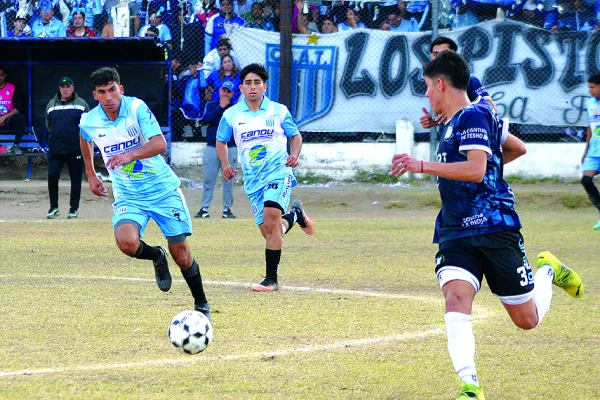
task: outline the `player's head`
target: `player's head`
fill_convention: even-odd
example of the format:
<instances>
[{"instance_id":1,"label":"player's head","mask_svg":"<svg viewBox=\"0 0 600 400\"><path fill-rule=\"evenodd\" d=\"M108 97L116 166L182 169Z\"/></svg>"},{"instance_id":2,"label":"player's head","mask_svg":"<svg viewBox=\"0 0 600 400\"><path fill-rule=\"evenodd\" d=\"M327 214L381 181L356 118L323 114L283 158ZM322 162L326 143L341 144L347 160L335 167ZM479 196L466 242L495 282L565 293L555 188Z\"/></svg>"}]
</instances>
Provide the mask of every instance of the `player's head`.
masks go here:
<instances>
[{"instance_id":1,"label":"player's head","mask_svg":"<svg viewBox=\"0 0 600 400\"><path fill-rule=\"evenodd\" d=\"M597 99L600 99L600 73L598 73L589 76L587 81L588 85L588 93L593 97Z\"/></svg>"},{"instance_id":2,"label":"player's head","mask_svg":"<svg viewBox=\"0 0 600 400\"><path fill-rule=\"evenodd\" d=\"M429 99L434 113L438 113L443 112L440 108L443 98L454 89L465 92L467 88L470 78L470 73L468 64L462 56L452 51L444 51L423 67L423 71L427 87L426 95Z\"/></svg>"},{"instance_id":3,"label":"player's head","mask_svg":"<svg viewBox=\"0 0 600 400\"><path fill-rule=\"evenodd\" d=\"M431 59L434 59L439 54L444 51L450 50L457 53L458 47L455 41L447 37L440 36L430 43L430 48Z\"/></svg>"},{"instance_id":4,"label":"player's head","mask_svg":"<svg viewBox=\"0 0 600 400\"><path fill-rule=\"evenodd\" d=\"M6 80L7 75L6 72L5 67L0 65L0 85L3 85Z\"/></svg>"},{"instance_id":5,"label":"player's head","mask_svg":"<svg viewBox=\"0 0 600 400\"><path fill-rule=\"evenodd\" d=\"M124 88L120 83L120 77L116 69L108 67L103 67L93 72L91 76L92 87L94 88L93 95L94 99L98 101L109 116L112 114L118 114L121 102L121 96L124 92Z\"/></svg>"},{"instance_id":6,"label":"player's head","mask_svg":"<svg viewBox=\"0 0 600 400\"><path fill-rule=\"evenodd\" d=\"M260 77L265 84L268 79L269 75L265 68L262 64L256 63L252 63L243 68L240 74L240 80L243 82L248 74L252 73Z\"/></svg>"},{"instance_id":7,"label":"player's head","mask_svg":"<svg viewBox=\"0 0 600 400\"><path fill-rule=\"evenodd\" d=\"M240 73L241 87L241 91L244 95L247 101L253 102L262 100L262 97L267 88L266 82L270 76L263 65L256 63L252 63L243 68Z\"/></svg>"}]
</instances>

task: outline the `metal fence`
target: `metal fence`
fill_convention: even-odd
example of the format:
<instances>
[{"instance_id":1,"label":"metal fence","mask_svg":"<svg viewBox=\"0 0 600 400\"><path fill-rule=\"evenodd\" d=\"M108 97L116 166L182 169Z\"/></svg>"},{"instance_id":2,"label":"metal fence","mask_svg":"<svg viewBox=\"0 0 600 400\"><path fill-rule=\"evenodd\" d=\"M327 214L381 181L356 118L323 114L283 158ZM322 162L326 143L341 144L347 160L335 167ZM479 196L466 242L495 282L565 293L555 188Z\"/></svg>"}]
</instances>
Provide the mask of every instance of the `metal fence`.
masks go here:
<instances>
[{"instance_id":1,"label":"metal fence","mask_svg":"<svg viewBox=\"0 0 600 400\"><path fill-rule=\"evenodd\" d=\"M416 140L430 140L430 132L420 126L419 118L428 107L421 67L431 56L429 46L434 37L443 36L453 39L470 64L473 73L487 90L501 117L509 117L512 132L527 141L582 141L587 127L587 77L600 71L598 51L600 36L597 32L599 7L595 0L443 0L431 2L427 0L376 2L298 1L292 5L292 78L290 87L291 95L290 109L307 141L345 141L390 140L398 119L408 119L414 124ZM267 96L278 100L281 48L279 31L281 11L280 1L228 0L214 1L128 0L42 0L34 3L22 0L13 4L5 2L0 17L3 35L45 35L51 35L52 11L54 20L65 28L65 35L90 35L89 29L96 29L97 36L110 37L121 35L152 36L167 49L172 64L171 99L173 140L203 140L202 115L206 102L216 100L221 82L235 78L240 69L252 62L264 63L270 74Z\"/></svg>"}]
</instances>

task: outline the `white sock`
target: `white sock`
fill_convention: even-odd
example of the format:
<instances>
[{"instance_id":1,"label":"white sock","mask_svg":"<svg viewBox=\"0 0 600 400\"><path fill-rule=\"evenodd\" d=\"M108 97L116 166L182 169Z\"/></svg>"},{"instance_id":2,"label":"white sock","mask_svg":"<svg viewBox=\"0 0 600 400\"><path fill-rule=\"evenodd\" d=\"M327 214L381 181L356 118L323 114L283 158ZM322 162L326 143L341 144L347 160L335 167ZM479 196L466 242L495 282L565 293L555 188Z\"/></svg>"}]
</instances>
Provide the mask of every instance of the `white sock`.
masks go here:
<instances>
[{"instance_id":1,"label":"white sock","mask_svg":"<svg viewBox=\"0 0 600 400\"><path fill-rule=\"evenodd\" d=\"M281 235L282 237L286 234L287 230L287 229L284 223L282 221L282 235Z\"/></svg>"},{"instance_id":2,"label":"white sock","mask_svg":"<svg viewBox=\"0 0 600 400\"><path fill-rule=\"evenodd\" d=\"M447 312L444 317L446 325L448 344L448 349L455 371L458 373L459 379L467 383L479 386L475 364L475 339L470 315L456 312Z\"/></svg>"},{"instance_id":3,"label":"white sock","mask_svg":"<svg viewBox=\"0 0 600 400\"><path fill-rule=\"evenodd\" d=\"M549 310L551 303L553 293L552 284L554 273L553 269L549 265L545 265L537 269L534 279L533 301L536 307L538 318L538 322L536 326L540 325L545 315Z\"/></svg>"}]
</instances>

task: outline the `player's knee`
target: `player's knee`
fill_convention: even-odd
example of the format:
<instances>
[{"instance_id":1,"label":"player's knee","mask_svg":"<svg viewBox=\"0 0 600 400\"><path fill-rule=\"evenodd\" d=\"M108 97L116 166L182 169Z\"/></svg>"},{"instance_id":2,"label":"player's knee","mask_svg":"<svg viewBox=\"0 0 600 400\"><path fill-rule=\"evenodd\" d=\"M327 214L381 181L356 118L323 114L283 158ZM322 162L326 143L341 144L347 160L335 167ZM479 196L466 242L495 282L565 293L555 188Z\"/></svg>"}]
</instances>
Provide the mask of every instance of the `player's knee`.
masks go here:
<instances>
[{"instance_id":1,"label":"player's knee","mask_svg":"<svg viewBox=\"0 0 600 400\"><path fill-rule=\"evenodd\" d=\"M192 265L193 259L190 253L180 252L171 255L176 264L183 270L187 269Z\"/></svg>"},{"instance_id":2,"label":"player's knee","mask_svg":"<svg viewBox=\"0 0 600 400\"><path fill-rule=\"evenodd\" d=\"M135 256L140 246L139 240L137 240L126 238L117 238L116 243L121 252L131 257Z\"/></svg>"},{"instance_id":3,"label":"player's knee","mask_svg":"<svg viewBox=\"0 0 600 400\"><path fill-rule=\"evenodd\" d=\"M535 328L538 324L538 319L537 314L533 315L521 316L518 320L513 320L516 326L524 330L530 330Z\"/></svg>"},{"instance_id":4,"label":"player's knee","mask_svg":"<svg viewBox=\"0 0 600 400\"><path fill-rule=\"evenodd\" d=\"M589 176L586 175L582 176L580 183L584 186L584 187L589 185L593 185L593 178Z\"/></svg>"},{"instance_id":5,"label":"player's knee","mask_svg":"<svg viewBox=\"0 0 600 400\"><path fill-rule=\"evenodd\" d=\"M466 309L470 309L471 305L469 300L465 296L461 296L459 292L448 292L445 297L445 302L446 312L465 312Z\"/></svg>"}]
</instances>

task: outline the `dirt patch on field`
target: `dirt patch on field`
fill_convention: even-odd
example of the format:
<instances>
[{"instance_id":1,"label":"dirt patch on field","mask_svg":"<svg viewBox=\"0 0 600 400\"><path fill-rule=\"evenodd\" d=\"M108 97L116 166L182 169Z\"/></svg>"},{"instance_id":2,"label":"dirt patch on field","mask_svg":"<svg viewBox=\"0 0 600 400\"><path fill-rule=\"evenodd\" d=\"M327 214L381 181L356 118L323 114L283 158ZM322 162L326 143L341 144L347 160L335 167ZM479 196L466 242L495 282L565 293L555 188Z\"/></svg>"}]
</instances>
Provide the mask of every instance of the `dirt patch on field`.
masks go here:
<instances>
[{"instance_id":1,"label":"dirt patch on field","mask_svg":"<svg viewBox=\"0 0 600 400\"><path fill-rule=\"evenodd\" d=\"M293 191L293 198L301 199L305 205L309 214L315 216L347 218L359 217L364 218L399 217L415 214L435 215L439 209L439 196L434 182L429 181L416 185L399 184L393 185L331 182L326 184L313 185L300 183ZM45 166L39 165L34 172L34 178L29 181L23 179L26 170L16 165L19 169L2 167L0 174L0 220L31 220L44 219L49 207ZM565 199L581 203L587 208L585 195L580 185L570 184L535 184L531 185L515 185L513 188L517 196L518 205L543 208L552 207L565 207ZM176 168L177 173L182 179L184 193L191 211L193 215L199 210L202 193L202 168L198 167ZM112 197L100 198L92 194L84 181L82 188L80 211L80 218L89 219L112 218ZM237 182L235 190L233 212L240 218L253 218L241 182ZM69 206L70 183L67 176L64 172L60 184L59 206L63 215L59 218L66 218ZM220 218L222 203L221 187L217 186L210 211L212 217ZM110 193L110 182L105 183ZM14 178L20 174L22 178Z\"/></svg>"}]
</instances>

